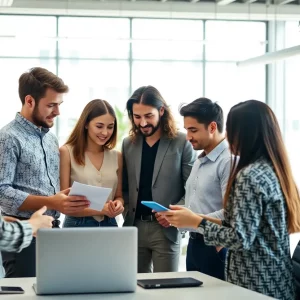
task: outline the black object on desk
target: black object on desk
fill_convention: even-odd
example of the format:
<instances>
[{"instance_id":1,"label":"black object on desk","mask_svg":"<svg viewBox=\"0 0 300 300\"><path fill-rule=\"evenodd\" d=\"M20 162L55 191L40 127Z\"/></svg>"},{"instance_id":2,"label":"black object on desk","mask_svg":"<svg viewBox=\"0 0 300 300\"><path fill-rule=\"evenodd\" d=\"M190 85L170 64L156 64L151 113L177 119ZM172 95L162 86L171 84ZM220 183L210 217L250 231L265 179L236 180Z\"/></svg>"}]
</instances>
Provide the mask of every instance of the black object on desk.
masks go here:
<instances>
[{"instance_id":1,"label":"black object on desk","mask_svg":"<svg viewBox=\"0 0 300 300\"><path fill-rule=\"evenodd\" d=\"M186 277L188 278L175 278L155 279L151 279L139 280L137 281L138 285L146 289L168 288L189 287L196 287L200 286L204 283L200 281L190 277Z\"/></svg>"}]
</instances>

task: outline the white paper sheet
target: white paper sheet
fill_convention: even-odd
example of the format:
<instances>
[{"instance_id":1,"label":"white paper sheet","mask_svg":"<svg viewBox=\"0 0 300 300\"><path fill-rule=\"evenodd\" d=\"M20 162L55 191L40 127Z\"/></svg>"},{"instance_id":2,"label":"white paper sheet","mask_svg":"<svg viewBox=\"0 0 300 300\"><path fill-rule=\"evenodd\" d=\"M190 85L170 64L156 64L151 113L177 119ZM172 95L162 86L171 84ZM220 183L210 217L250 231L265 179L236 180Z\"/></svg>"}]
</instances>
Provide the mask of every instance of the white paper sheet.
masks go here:
<instances>
[{"instance_id":1,"label":"white paper sheet","mask_svg":"<svg viewBox=\"0 0 300 300\"><path fill-rule=\"evenodd\" d=\"M79 183L75 181L74 181L70 191L69 195L73 195L84 196L90 201L90 209L98 210L102 210L112 190L111 188L106 188L88 185Z\"/></svg>"}]
</instances>

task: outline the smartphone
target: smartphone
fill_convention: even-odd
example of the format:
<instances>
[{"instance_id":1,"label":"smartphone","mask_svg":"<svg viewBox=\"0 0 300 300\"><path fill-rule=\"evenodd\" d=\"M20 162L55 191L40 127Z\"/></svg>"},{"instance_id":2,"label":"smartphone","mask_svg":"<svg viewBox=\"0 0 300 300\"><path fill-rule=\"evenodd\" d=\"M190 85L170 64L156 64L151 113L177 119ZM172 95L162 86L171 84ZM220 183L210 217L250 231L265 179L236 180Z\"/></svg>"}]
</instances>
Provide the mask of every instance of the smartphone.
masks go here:
<instances>
[{"instance_id":1,"label":"smartphone","mask_svg":"<svg viewBox=\"0 0 300 300\"><path fill-rule=\"evenodd\" d=\"M140 286L146 289L168 288L189 287L196 287L200 286L204 283L200 281L193 278L187 277L189 278L172 278L156 279L138 280L137 283Z\"/></svg>"},{"instance_id":2,"label":"smartphone","mask_svg":"<svg viewBox=\"0 0 300 300\"><path fill-rule=\"evenodd\" d=\"M141 201L142 204L148 207L157 212L168 211L168 209L162 205L154 201Z\"/></svg>"},{"instance_id":3,"label":"smartphone","mask_svg":"<svg viewBox=\"0 0 300 300\"><path fill-rule=\"evenodd\" d=\"M0 294L23 294L24 292L24 291L21 287L5 286L0 286Z\"/></svg>"}]
</instances>

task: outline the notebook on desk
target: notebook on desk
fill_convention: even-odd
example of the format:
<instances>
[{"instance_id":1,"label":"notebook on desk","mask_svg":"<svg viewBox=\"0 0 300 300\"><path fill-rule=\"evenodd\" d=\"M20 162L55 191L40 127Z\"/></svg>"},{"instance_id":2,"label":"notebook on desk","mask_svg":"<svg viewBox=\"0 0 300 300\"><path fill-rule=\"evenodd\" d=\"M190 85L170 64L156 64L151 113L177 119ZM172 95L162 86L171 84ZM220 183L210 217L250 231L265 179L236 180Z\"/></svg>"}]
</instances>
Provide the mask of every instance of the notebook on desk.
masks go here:
<instances>
[{"instance_id":1,"label":"notebook on desk","mask_svg":"<svg viewBox=\"0 0 300 300\"><path fill-rule=\"evenodd\" d=\"M36 273L37 281L33 288L38 295L47 294L64 294L87 293L118 292L133 292L136 290L137 276L137 229L134 227L118 228L101 227L99 228L74 228L52 229L43 229L38 231L36 242Z\"/></svg>"}]
</instances>

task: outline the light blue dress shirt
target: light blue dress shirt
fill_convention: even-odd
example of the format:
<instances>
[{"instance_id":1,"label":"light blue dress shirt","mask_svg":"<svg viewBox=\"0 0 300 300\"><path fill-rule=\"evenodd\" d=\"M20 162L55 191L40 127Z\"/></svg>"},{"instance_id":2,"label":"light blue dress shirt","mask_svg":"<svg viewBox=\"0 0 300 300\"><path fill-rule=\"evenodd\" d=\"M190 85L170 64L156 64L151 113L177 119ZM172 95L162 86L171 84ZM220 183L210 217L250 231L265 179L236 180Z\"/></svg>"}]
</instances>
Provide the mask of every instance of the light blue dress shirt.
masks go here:
<instances>
[{"instance_id":1,"label":"light blue dress shirt","mask_svg":"<svg viewBox=\"0 0 300 300\"><path fill-rule=\"evenodd\" d=\"M219 144L209 153L207 155L203 152L198 158L194 164L191 172L186 184L186 197L185 195L186 206L195 213L208 215L215 218L222 219L224 218L223 213L223 198L225 194L230 172L232 155L229 149L227 141L225 139ZM189 229L189 231L194 231L201 232L199 229L195 230Z\"/></svg>"}]
</instances>

